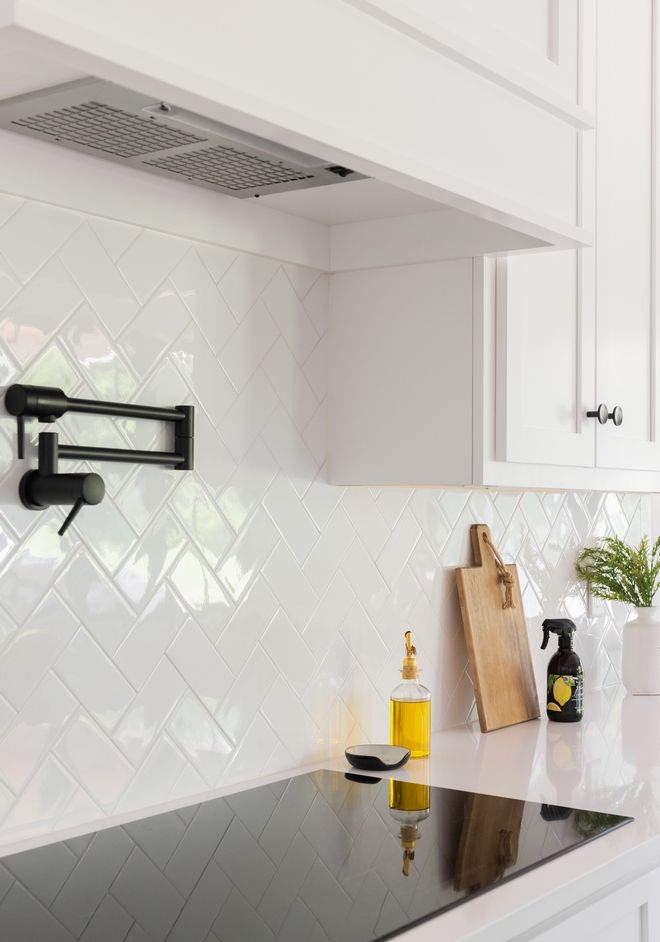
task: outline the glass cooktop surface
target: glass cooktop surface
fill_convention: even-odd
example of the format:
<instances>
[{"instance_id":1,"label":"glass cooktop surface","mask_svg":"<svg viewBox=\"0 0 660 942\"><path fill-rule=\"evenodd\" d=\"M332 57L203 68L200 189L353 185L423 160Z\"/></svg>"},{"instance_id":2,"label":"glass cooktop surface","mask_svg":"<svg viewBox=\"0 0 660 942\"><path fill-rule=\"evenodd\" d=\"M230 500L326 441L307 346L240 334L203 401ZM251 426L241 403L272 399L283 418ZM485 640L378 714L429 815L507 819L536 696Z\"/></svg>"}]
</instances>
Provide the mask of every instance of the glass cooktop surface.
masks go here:
<instances>
[{"instance_id":1,"label":"glass cooktop surface","mask_svg":"<svg viewBox=\"0 0 660 942\"><path fill-rule=\"evenodd\" d=\"M12 942L272 942L363 942L386 939L632 820L626 817L322 770L0 859L0 939Z\"/></svg>"}]
</instances>

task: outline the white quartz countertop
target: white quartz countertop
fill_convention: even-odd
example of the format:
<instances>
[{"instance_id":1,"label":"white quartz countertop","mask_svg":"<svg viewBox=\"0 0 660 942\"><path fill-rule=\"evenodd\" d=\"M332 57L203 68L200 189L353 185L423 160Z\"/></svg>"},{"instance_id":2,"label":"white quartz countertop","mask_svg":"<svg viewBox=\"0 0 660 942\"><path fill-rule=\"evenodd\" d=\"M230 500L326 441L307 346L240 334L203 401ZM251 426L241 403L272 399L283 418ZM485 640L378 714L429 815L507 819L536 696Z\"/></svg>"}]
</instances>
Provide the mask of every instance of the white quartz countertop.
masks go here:
<instances>
[{"instance_id":1,"label":"white quartz countertop","mask_svg":"<svg viewBox=\"0 0 660 942\"><path fill-rule=\"evenodd\" d=\"M526 934L544 920L579 908L591 897L660 865L660 697L626 697L619 687L586 696L584 721L577 724L550 723L544 718L484 735L474 723L433 734L431 758L411 761L390 776L443 787L631 816L635 821L493 889L404 933L407 942L443 939L452 942L507 942L534 937ZM226 787L127 815L110 816L98 822L10 844L0 842L0 856L133 820L319 768L349 771L344 755L263 778Z\"/></svg>"},{"instance_id":2,"label":"white quartz countertop","mask_svg":"<svg viewBox=\"0 0 660 942\"><path fill-rule=\"evenodd\" d=\"M542 719L482 735L476 724L434 733L430 759L412 761L403 769L391 774L440 786L635 817L635 821L623 827L484 894L406 933L406 940L412 942L441 938L458 942L509 942L558 911L567 916L573 908L606 886L615 885L660 864L660 697L627 697L621 687L587 695L584 721L574 724L552 723Z\"/></svg>"}]
</instances>

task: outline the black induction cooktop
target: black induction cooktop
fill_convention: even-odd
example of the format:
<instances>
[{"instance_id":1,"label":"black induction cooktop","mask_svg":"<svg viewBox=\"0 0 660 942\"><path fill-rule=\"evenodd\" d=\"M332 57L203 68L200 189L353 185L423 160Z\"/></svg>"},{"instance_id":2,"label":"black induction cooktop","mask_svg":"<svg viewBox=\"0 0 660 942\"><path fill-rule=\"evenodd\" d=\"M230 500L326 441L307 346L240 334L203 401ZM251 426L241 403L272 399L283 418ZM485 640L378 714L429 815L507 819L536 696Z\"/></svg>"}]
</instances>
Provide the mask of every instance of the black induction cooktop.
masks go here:
<instances>
[{"instance_id":1,"label":"black induction cooktop","mask_svg":"<svg viewBox=\"0 0 660 942\"><path fill-rule=\"evenodd\" d=\"M252 942L362 942L385 939L632 820L624 817L322 770L0 859L0 939L6 942Z\"/></svg>"}]
</instances>

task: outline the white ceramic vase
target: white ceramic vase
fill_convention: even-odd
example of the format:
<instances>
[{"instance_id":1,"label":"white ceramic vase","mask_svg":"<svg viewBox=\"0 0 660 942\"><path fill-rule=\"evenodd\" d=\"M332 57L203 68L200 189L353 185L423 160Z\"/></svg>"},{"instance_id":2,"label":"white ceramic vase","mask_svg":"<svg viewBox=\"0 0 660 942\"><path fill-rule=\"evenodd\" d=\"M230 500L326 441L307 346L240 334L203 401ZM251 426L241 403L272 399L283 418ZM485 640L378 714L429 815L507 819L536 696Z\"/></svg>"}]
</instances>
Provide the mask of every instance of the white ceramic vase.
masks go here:
<instances>
[{"instance_id":1,"label":"white ceramic vase","mask_svg":"<svg viewBox=\"0 0 660 942\"><path fill-rule=\"evenodd\" d=\"M636 695L660 695L660 606L633 607L623 630L623 653L622 664L623 682L628 693Z\"/></svg>"}]
</instances>

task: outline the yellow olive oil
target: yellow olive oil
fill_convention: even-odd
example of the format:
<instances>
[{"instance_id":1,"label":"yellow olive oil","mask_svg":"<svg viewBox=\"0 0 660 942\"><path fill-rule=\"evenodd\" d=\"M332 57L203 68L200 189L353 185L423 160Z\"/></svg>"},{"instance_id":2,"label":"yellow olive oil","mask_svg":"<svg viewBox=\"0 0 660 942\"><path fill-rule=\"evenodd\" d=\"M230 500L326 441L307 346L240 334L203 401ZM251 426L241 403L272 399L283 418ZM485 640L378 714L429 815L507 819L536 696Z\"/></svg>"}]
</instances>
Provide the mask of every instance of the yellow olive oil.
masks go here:
<instances>
[{"instance_id":1,"label":"yellow olive oil","mask_svg":"<svg viewBox=\"0 0 660 942\"><path fill-rule=\"evenodd\" d=\"M431 705L430 700L397 699L393 697L390 700L390 740L391 744L402 746L410 750L412 759L429 756L430 740L430 715Z\"/></svg>"},{"instance_id":2,"label":"yellow olive oil","mask_svg":"<svg viewBox=\"0 0 660 942\"><path fill-rule=\"evenodd\" d=\"M390 779L389 788L389 809L407 812L426 812L430 807L430 785Z\"/></svg>"}]
</instances>

